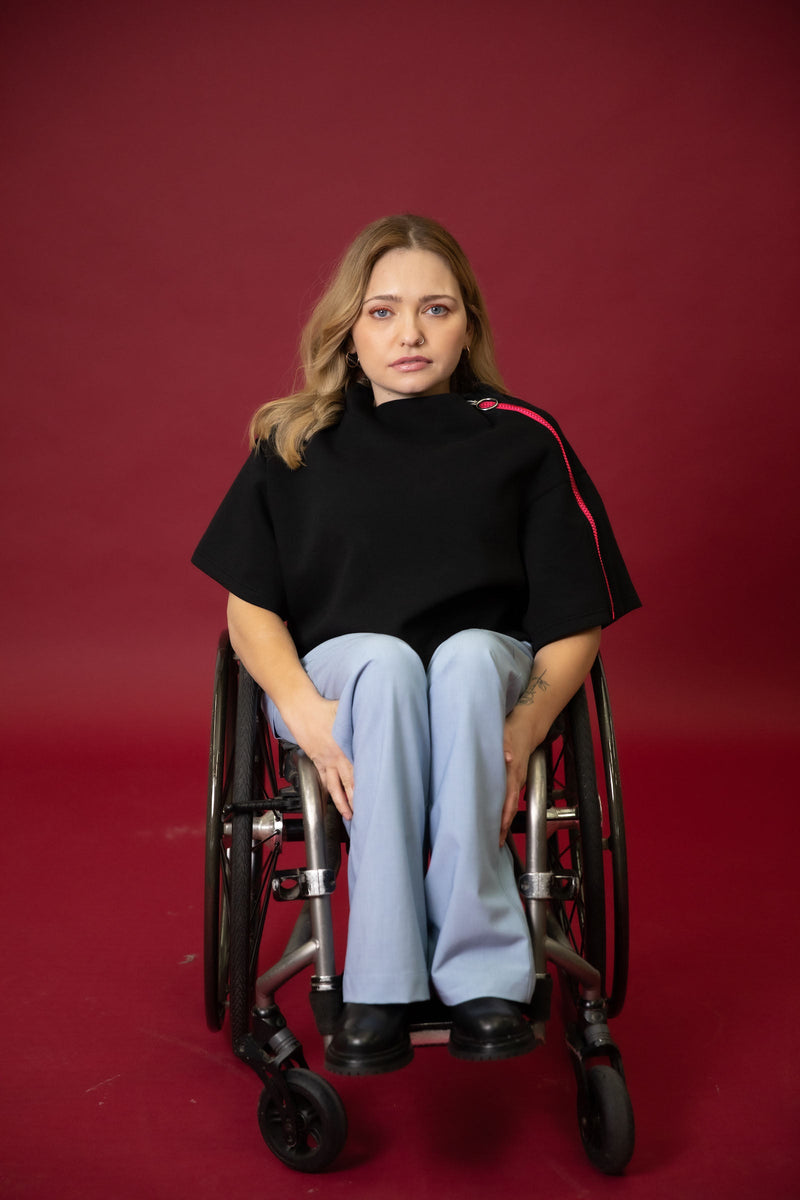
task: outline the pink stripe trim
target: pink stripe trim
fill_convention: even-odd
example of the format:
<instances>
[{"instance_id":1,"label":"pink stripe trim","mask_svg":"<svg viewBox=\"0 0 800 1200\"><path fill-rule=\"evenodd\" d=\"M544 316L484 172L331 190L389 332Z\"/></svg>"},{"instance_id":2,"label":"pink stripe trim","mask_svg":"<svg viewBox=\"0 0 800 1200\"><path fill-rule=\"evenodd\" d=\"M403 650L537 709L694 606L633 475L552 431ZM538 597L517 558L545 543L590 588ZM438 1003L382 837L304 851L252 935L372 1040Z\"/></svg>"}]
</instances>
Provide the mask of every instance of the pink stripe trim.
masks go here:
<instances>
[{"instance_id":1,"label":"pink stripe trim","mask_svg":"<svg viewBox=\"0 0 800 1200\"><path fill-rule=\"evenodd\" d=\"M557 442L560 448L576 503L591 527L598 558L607 590L611 609L612 621L615 616L614 602L600 547L599 537L595 521L578 488L562 440L554 427L540 415L527 408L489 399L485 399L476 406L480 409L488 410L496 408L521 414L536 421L550 432Z\"/></svg>"}]
</instances>

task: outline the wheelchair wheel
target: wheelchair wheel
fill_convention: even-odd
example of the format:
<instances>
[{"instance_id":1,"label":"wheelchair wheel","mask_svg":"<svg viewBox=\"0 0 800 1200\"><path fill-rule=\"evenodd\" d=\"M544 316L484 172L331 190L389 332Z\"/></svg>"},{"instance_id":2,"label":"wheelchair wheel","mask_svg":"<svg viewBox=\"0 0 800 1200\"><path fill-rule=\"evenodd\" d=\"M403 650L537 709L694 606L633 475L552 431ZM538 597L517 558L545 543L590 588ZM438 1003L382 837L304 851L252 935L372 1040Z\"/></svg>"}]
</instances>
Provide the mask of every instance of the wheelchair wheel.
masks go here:
<instances>
[{"instance_id":1,"label":"wheelchair wheel","mask_svg":"<svg viewBox=\"0 0 800 1200\"><path fill-rule=\"evenodd\" d=\"M605 896L601 810L597 788L591 727L585 689L581 687L560 716L549 743L548 782L552 806L577 810L578 826L554 833L548 840L548 856L557 881L551 899L551 908L565 940L580 956L597 968L604 978L606 951ZM578 984L574 978L562 973L562 994L576 1006L579 998Z\"/></svg>"},{"instance_id":2,"label":"wheelchair wheel","mask_svg":"<svg viewBox=\"0 0 800 1200\"><path fill-rule=\"evenodd\" d=\"M588 1157L594 1166L605 1174L619 1175L631 1159L634 1147L635 1134L633 1110L624 1080L620 1074L610 1066L598 1065L589 1069L586 1078L586 1087L578 1095L578 1116L581 1138Z\"/></svg>"},{"instance_id":3,"label":"wheelchair wheel","mask_svg":"<svg viewBox=\"0 0 800 1200\"><path fill-rule=\"evenodd\" d=\"M253 840L253 815L268 806L265 781L268 759L265 727L260 705L260 689L241 664L238 673L238 690L236 712L236 730L232 785L230 789L231 822L230 873L230 1012L232 1041L235 1051L249 1030L259 952L271 891L270 886L280 848L277 843L265 853L264 843Z\"/></svg>"},{"instance_id":4,"label":"wheelchair wheel","mask_svg":"<svg viewBox=\"0 0 800 1200\"><path fill-rule=\"evenodd\" d=\"M579 827L549 838L550 868L562 879L555 891L551 908L568 944L601 972L608 1017L618 1016L623 1006L627 984L629 953L629 920L626 841L617 749L604 669L599 655L591 671L593 713L584 687L579 691L555 725L550 745L550 785L553 805L578 809ZM574 1002L579 991L573 980L562 977L563 987ZM595 740L601 753L595 756ZM598 778L598 764L603 770Z\"/></svg>"},{"instance_id":5,"label":"wheelchair wheel","mask_svg":"<svg viewBox=\"0 0 800 1200\"><path fill-rule=\"evenodd\" d=\"M229 796L232 774L236 705L236 666L227 633L222 633L217 652L213 695L206 820L204 911L204 991L206 1022L213 1032L221 1029L227 1007L230 945L230 855L223 843L223 813Z\"/></svg>"},{"instance_id":6,"label":"wheelchair wheel","mask_svg":"<svg viewBox=\"0 0 800 1200\"><path fill-rule=\"evenodd\" d=\"M622 793L616 740L605 673L599 654L591 673L599 739L602 757L604 790L601 796L601 804L603 811L603 844L611 863L609 872L611 898L609 922L613 930L613 967L610 980L606 980L609 1018L614 1017L622 1010L626 994L629 962L629 912L627 854Z\"/></svg>"},{"instance_id":7,"label":"wheelchair wheel","mask_svg":"<svg viewBox=\"0 0 800 1200\"><path fill-rule=\"evenodd\" d=\"M345 1143L347 1135L347 1121L345 1109L336 1091L328 1082L312 1072L301 1068L293 1068L286 1073L285 1080L291 1103L287 1104L278 1087L265 1087L259 1102L258 1118L261 1134L270 1151L283 1163L294 1170L310 1173L322 1171L337 1157Z\"/></svg>"}]
</instances>

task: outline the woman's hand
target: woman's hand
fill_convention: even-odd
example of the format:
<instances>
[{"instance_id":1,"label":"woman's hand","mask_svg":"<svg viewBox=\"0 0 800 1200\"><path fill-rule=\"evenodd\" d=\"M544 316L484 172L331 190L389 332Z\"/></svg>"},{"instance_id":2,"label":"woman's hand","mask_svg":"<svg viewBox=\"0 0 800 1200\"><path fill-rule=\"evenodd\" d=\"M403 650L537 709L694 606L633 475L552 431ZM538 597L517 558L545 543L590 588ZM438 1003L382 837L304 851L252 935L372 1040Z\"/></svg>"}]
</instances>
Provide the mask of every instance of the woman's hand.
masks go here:
<instances>
[{"instance_id":1,"label":"woman's hand","mask_svg":"<svg viewBox=\"0 0 800 1200\"><path fill-rule=\"evenodd\" d=\"M592 628L544 646L535 655L528 684L506 720L504 734L504 752L507 776L506 794L501 818L500 845L504 844L519 803L519 794L525 782L530 755L545 739L554 720L582 684L597 654L600 643L600 628Z\"/></svg>"},{"instance_id":2,"label":"woman's hand","mask_svg":"<svg viewBox=\"0 0 800 1200\"><path fill-rule=\"evenodd\" d=\"M529 711L524 707L517 706L506 718L504 733L504 755L506 766L506 792L501 821L500 838L500 846L504 845L512 822L519 806L520 793L526 781L530 756L540 743L538 731L530 720Z\"/></svg>"},{"instance_id":3,"label":"woman's hand","mask_svg":"<svg viewBox=\"0 0 800 1200\"><path fill-rule=\"evenodd\" d=\"M299 660L296 648L280 616L230 594L228 602L228 625L232 646L249 672L275 704L297 743L313 762L338 811L347 819L352 818L353 766L336 742L332 732L338 703L320 696Z\"/></svg>"},{"instance_id":4,"label":"woman's hand","mask_svg":"<svg viewBox=\"0 0 800 1200\"><path fill-rule=\"evenodd\" d=\"M313 703L306 702L301 716L296 716L291 726L293 734L299 746L313 762L336 808L345 819L351 819L354 782L354 772L353 765L338 745L333 736L333 727L338 707L338 701L318 697Z\"/></svg>"}]
</instances>

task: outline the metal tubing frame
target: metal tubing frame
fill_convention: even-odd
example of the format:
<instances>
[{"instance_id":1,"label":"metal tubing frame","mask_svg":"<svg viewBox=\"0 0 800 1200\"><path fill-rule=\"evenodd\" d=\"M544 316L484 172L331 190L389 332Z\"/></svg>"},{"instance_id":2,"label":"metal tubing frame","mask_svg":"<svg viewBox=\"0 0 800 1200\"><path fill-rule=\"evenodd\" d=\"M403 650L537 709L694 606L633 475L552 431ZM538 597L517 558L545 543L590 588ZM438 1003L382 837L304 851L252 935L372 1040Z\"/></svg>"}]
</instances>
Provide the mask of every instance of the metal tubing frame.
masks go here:
<instances>
[{"instance_id":1,"label":"metal tubing frame","mask_svg":"<svg viewBox=\"0 0 800 1200\"><path fill-rule=\"evenodd\" d=\"M580 981L584 988L584 998L590 1002L601 998L602 981L599 971L568 947L547 935L549 899L544 893L525 899L532 939L536 976L545 975L548 960ZM550 874L547 849L548 818L552 827L558 820L553 810L548 811L547 765L544 748L540 747L532 755L528 769L526 796L526 872L538 879ZM567 823L572 823L574 818L571 811Z\"/></svg>"},{"instance_id":2,"label":"metal tubing frame","mask_svg":"<svg viewBox=\"0 0 800 1200\"><path fill-rule=\"evenodd\" d=\"M311 937L285 952L281 959L257 979L255 997L257 1009L270 1009L277 989L313 962L320 980L331 980L336 974L332 915L329 894L307 897ZM547 767L544 748L539 747L529 761L526 796L526 872L537 879L551 876L547 852L548 826L576 824L576 813L548 807ZM547 974L547 963L551 962L579 980L583 988L585 1001L592 1002L602 997L600 972L561 941L548 934L549 898L543 893L524 898L531 932L536 976ZM305 754L297 751L298 786L304 823L308 871L319 872L327 870L325 819L326 799L315 767Z\"/></svg>"},{"instance_id":3,"label":"metal tubing frame","mask_svg":"<svg viewBox=\"0 0 800 1200\"><path fill-rule=\"evenodd\" d=\"M548 795L545 752L540 746L531 757L528 767L526 795L526 872L539 877L548 873L546 824ZM548 900L542 896L525 900L531 930L536 976L543 976L546 972L546 923Z\"/></svg>"},{"instance_id":4,"label":"metal tubing frame","mask_svg":"<svg viewBox=\"0 0 800 1200\"><path fill-rule=\"evenodd\" d=\"M332 916L329 894L308 896L306 902L311 928L311 937L299 946L287 951L275 965L258 978L255 988L255 1004L257 1009L267 1010L274 1002L274 995L278 988L310 964L315 963L317 976L328 980L336 975ZM325 819L326 799L315 767L303 752L298 750L297 757L298 787L302 808L308 871L319 872L327 870Z\"/></svg>"}]
</instances>

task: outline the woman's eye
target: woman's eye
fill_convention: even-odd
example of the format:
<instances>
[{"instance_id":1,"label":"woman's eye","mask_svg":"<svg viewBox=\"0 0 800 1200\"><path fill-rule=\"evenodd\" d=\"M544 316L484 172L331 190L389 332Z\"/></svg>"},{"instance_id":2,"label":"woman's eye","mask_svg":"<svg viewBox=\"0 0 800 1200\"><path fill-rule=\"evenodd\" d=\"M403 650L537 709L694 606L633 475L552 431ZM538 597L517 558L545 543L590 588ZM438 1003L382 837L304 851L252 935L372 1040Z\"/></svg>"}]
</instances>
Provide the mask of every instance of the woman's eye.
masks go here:
<instances>
[{"instance_id":1,"label":"woman's eye","mask_svg":"<svg viewBox=\"0 0 800 1200\"><path fill-rule=\"evenodd\" d=\"M446 306L441 304L432 304L427 310L433 317L445 315L448 310Z\"/></svg>"},{"instance_id":2,"label":"woman's eye","mask_svg":"<svg viewBox=\"0 0 800 1200\"><path fill-rule=\"evenodd\" d=\"M370 310L370 315L380 318L384 318L390 315L390 310L386 308L382 307L378 307Z\"/></svg>"}]
</instances>

